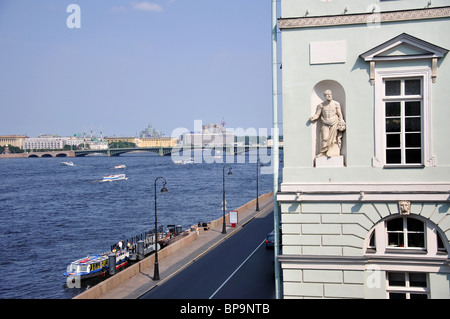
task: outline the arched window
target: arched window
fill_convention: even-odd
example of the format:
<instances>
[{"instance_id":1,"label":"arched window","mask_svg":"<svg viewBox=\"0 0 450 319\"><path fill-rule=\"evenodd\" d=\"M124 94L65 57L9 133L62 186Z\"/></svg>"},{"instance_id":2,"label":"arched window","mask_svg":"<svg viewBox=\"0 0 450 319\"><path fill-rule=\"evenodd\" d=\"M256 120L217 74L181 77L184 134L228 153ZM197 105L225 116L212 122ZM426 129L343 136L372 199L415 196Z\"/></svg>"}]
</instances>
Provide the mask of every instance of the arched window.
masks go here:
<instances>
[{"instance_id":1,"label":"arched window","mask_svg":"<svg viewBox=\"0 0 450 319\"><path fill-rule=\"evenodd\" d=\"M448 254L448 249L446 244L445 237L435 224L428 220L420 217L411 215L407 216L396 215L385 219L376 224L369 233L366 245L366 253L371 254L382 254L386 252L399 253L403 251L421 251L432 255L441 254Z\"/></svg>"},{"instance_id":2,"label":"arched window","mask_svg":"<svg viewBox=\"0 0 450 319\"><path fill-rule=\"evenodd\" d=\"M386 298L393 299L411 299L430 298L430 274L437 271L447 264L449 245L447 238L440 228L430 220L418 215L408 213L408 215L397 214L389 216L379 221L369 232L365 242L365 255L370 259L368 264L384 272L385 278L385 288Z\"/></svg>"}]
</instances>

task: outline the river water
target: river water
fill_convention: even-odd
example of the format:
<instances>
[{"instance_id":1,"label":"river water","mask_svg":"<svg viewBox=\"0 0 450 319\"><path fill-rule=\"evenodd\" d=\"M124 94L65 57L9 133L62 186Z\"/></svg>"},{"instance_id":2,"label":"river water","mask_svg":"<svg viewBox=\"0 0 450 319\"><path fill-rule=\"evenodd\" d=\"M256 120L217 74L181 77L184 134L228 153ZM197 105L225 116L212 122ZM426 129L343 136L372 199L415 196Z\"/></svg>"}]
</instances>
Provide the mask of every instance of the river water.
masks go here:
<instances>
[{"instance_id":1,"label":"river water","mask_svg":"<svg viewBox=\"0 0 450 319\"><path fill-rule=\"evenodd\" d=\"M201 162L189 165L175 165L170 155L162 157L149 153L124 154L119 157L91 156L76 158L30 158L0 159L0 238L2 257L0 261L1 282L0 298L15 298L64 299L71 298L81 291L65 287L66 279L63 274L69 262L88 255L108 251L113 244L154 228L154 182L160 175L167 180L168 194L157 196L158 225L181 225L183 230L201 221L209 221L222 217L222 173L225 163L218 163L219 158L210 164L200 158ZM256 154L252 153L241 157L227 158L226 163L232 166L232 175L225 174L227 209L235 209L256 197ZM259 175L259 194L270 192L273 187L273 175L264 173ZM129 180L100 183L104 175L125 173ZM59 165L63 161L71 161L76 165L72 167ZM113 169L118 164L126 165L125 169ZM157 187L158 193L163 183L158 179Z\"/></svg>"}]
</instances>

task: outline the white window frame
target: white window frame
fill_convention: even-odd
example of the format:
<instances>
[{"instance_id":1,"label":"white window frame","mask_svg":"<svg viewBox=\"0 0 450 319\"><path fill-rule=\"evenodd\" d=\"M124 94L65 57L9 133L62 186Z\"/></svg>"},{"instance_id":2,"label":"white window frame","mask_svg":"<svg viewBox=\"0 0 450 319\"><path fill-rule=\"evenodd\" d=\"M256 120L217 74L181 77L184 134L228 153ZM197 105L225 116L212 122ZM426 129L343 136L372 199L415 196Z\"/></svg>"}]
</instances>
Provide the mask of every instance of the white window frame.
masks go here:
<instances>
[{"instance_id":1,"label":"white window frame","mask_svg":"<svg viewBox=\"0 0 450 319\"><path fill-rule=\"evenodd\" d=\"M385 240L385 248L388 252L390 250L393 251L401 251L410 250L423 251L427 251L427 229L428 231L427 223L422 220L413 217L407 216L398 216L398 217L385 220L384 224L385 232L384 230ZM387 223L394 219L402 219L402 230L397 232L403 236L404 247L389 246L389 232L387 228ZM413 234L414 233L422 233L424 238L424 247L408 247L408 238L409 234ZM407 225L407 219L415 219L422 223L423 227L423 231L419 232L408 230Z\"/></svg>"},{"instance_id":2,"label":"white window frame","mask_svg":"<svg viewBox=\"0 0 450 319\"><path fill-rule=\"evenodd\" d=\"M400 167L404 168L430 166L436 166L436 162L432 151L431 114L431 109L432 71L430 67L420 67L422 68L398 69L387 69L375 71L375 155L371 164L375 167L396 168ZM384 81L392 79L407 79L410 78L421 78L422 82L422 164L386 164L386 147L385 114L385 100Z\"/></svg>"},{"instance_id":3,"label":"white window frame","mask_svg":"<svg viewBox=\"0 0 450 319\"><path fill-rule=\"evenodd\" d=\"M426 287L410 287L410 272L386 271L386 298L389 299L389 293L406 293L406 299L410 299L410 294L413 293L417 294L426 295L428 300L430 297L430 291L429 274L424 272L426 279ZM405 275L405 286L389 286L389 273L401 273Z\"/></svg>"}]
</instances>

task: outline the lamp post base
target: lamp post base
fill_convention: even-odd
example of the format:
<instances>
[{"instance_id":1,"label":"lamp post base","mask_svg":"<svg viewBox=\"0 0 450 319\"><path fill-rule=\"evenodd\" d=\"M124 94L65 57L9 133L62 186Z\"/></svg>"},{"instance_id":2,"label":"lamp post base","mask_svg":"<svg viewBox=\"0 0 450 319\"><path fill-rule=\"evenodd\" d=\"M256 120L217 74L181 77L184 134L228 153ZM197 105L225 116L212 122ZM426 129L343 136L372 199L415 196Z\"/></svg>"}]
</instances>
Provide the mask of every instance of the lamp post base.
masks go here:
<instances>
[{"instance_id":1,"label":"lamp post base","mask_svg":"<svg viewBox=\"0 0 450 319\"><path fill-rule=\"evenodd\" d=\"M155 281L160 280L159 271L159 266L157 262L156 262L154 266L154 273L153 280Z\"/></svg>"}]
</instances>

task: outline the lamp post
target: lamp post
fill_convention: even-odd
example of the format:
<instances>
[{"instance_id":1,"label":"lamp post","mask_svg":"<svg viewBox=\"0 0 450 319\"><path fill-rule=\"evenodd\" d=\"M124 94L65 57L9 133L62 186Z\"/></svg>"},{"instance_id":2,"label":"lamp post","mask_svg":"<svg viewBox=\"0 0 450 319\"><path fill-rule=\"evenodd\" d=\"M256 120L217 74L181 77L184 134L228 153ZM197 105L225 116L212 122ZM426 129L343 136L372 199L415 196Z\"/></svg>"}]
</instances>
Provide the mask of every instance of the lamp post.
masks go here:
<instances>
[{"instance_id":1,"label":"lamp post","mask_svg":"<svg viewBox=\"0 0 450 319\"><path fill-rule=\"evenodd\" d=\"M256 206L255 211L260 211L259 206L259 182L258 178L259 172L259 160L257 157L256 168Z\"/></svg>"},{"instance_id":2,"label":"lamp post","mask_svg":"<svg viewBox=\"0 0 450 319\"><path fill-rule=\"evenodd\" d=\"M233 168L229 165L227 164L223 166L223 227L222 234L226 234L226 230L225 213L225 167L227 167L229 168L228 175L232 175L231 169Z\"/></svg>"},{"instance_id":3,"label":"lamp post","mask_svg":"<svg viewBox=\"0 0 450 319\"><path fill-rule=\"evenodd\" d=\"M155 247L155 256L154 273L153 280L156 280L155 281L160 279L159 273L158 254L158 242L157 221L157 191L156 186L158 179L162 179L163 181L163 186L160 191L163 194L168 192L167 188L165 188L165 186L167 182L164 177L159 177L155 179L154 186L154 191L155 215L155 243L154 241Z\"/></svg>"}]
</instances>

